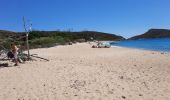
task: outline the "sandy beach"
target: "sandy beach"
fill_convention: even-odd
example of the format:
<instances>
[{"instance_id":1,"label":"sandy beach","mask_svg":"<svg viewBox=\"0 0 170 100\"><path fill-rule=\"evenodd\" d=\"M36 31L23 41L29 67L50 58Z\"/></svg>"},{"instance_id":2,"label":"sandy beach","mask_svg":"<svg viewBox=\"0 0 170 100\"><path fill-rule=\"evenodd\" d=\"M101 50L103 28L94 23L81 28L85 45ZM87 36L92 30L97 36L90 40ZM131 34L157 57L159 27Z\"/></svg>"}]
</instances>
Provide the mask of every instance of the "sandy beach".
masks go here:
<instances>
[{"instance_id":1,"label":"sandy beach","mask_svg":"<svg viewBox=\"0 0 170 100\"><path fill-rule=\"evenodd\" d=\"M0 100L170 100L170 53L164 53L153 51L140 50L134 49L113 47L111 48L91 48L91 45L87 43L80 43L72 45L64 46L60 46L48 48L37 49L31 50L31 54L37 54L42 57L49 59L51 61L46 61L38 59L34 61L27 62L16 67L6 67L0 68Z\"/></svg>"}]
</instances>

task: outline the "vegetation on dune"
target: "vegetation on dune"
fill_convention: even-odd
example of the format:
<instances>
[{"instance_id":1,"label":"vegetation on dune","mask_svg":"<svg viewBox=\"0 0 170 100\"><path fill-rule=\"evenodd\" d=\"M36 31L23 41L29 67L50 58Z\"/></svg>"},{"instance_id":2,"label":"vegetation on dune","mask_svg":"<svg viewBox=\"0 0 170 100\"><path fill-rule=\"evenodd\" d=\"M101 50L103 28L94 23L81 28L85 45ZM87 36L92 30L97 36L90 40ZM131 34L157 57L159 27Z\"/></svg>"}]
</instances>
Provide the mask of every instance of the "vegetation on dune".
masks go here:
<instances>
[{"instance_id":1,"label":"vegetation on dune","mask_svg":"<svg viewBox=\"0 0 170 100\"><path fill-rule=\"evenodd\" d=\"M64 38L60 36L56 36L58 37L44 37L36 38L32 40L29 40L30 45L36 47L37 46L41 47L39 46L46 47L47 47L55 45L56 43L64 45L62 44L66 44L64 43L66 42Z\"/></svg>"},{"instance_id":2,"label":"vegetation on dune","mask_svg":"<svg viewBox=\"0 0 170 100\"><path fill-rule=\"evenodd\" d=\"M123 37L112 34L105 33L99 32L89 31L77 32L73 32L55 31L31 31L29 35L29 40L30 46L31 48L48 47L53 46L57 44L63 45L69 42L78 42L91 41L93 37L94 40L107 40L112 41L125 39ZM0 45L2 45L6 47L9 47L11 42L16 42L16 44L23 45L25 45L26 39L24 36L25 36L25 33L23 32L16 32L4 31L0 31Z\"/></svg>"}]
</instances>

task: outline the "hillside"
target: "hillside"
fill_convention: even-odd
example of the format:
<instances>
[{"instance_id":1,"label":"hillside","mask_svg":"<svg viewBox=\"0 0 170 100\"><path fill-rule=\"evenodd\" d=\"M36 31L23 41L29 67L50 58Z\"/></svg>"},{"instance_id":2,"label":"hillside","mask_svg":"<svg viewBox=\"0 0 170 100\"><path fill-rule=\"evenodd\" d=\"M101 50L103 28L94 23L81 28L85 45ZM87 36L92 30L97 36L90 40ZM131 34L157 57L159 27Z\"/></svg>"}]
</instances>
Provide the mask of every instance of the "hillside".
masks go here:
<instances>
[{"instance_id":1,"label":"hillside","mask_svg":"<svg viewBox=\"0 0 170 100\"><path fill-rule=\"evenodd\" d=\"M151 29L145 33L141 35L135 36L128 39L132 40L143 39L158 38L170 38L170 30L166 29Z\"/></svg>"},{"instance_id":2,"label":"hillside","mask_svg":"<svg viewBox=\"0 0 170 100\"><path fill-rule=\"evenodd\" d=\"M17 35L17 33L9 31L1 30L0 31L0 39L4 39L8 37L12 37Z\"/></svg>"},{"instance_id":3,"label":"hillside","mask_svg":"<svg viewBox=\"0 0 170 100\"><path fill-rule=\"evenodd\" d=\"M55 31L35 31L31 32L30 40L31 39L35 36L36 37L42 37L61 36L67 38L69 38L71 40L81 39L90 40L91 38L91 37L95 40L107 40L116 41L124 39L122 36L118 36L114 34L105 33L101 32L89 31L75 32L71 32Z\"/></svg>"},{"instance_id":4,"label":"hillside","mask_svg":"<svg viewBox=\"0 0 170 100\"><path fill-rule=\"evenodd\" d=\"M65 44L69 42L79 42L81 40L85 41L89 41L93 38L95 40L112 41L116 41L123 40L125 39L121 36L119 36L112 34L100 32L90 31L74 32L56 31L34 31L29 34L29 44L30 42L31 46L42 45L52 45L57 43L58 44ZM22 38L23 34L24 35L26 34L23 32L15 32L5 31L1 30L0 33L0 43L4 45L4 44L9 46L9 42L14 41L18 43L19 44L23 44L25 42L25 38ZM7 41L8 43L6 43Z\"/></svg>"}]
</instances>

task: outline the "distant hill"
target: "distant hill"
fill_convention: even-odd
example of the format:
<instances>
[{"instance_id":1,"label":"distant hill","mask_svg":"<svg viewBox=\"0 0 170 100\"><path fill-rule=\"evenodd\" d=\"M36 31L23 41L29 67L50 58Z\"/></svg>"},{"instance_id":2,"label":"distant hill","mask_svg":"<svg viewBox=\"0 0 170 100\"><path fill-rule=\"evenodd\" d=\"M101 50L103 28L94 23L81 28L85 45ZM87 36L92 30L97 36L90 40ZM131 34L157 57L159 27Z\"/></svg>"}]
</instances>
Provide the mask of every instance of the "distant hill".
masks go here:
<instances>
[{"instance_id":1,"label":"distant hill","mask_svg":"<svg viewBox=\"0 0 170 100\"><path fill-rule=\"evenodd\" d=\"M145 33L141 35L136 36L129 38L131 40L144 39L159 38L170 38L170 30L166 29L151 29Z\"/></svg>"}]
</instances>

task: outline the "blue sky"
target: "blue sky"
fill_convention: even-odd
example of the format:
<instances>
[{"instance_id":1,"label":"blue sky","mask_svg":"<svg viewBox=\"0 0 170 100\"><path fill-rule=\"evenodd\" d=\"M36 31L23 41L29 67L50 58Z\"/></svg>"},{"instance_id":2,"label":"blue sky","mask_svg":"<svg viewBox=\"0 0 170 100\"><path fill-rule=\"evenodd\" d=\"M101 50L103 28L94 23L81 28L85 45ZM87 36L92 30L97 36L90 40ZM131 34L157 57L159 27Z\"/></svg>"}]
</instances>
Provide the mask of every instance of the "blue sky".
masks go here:
<instances>
[{"instance_id":1,"label":"blue sky","mask_svg":"<svg viewBox=\"0 0 170 100\"><path fill-rule=\"evenodd\" d=\"M66 30L70 29L74 31L79 31L86 30L106 32L121 35L125 37L130 37L136 35L141 34L145 32L151 28L161 28L170 29L170 0L0 0L0 29L3 30L20 31L24 31L23 27L22 18L24 16L33 23L33 29L40 30Z\"/></svg>"}]
</instances>

